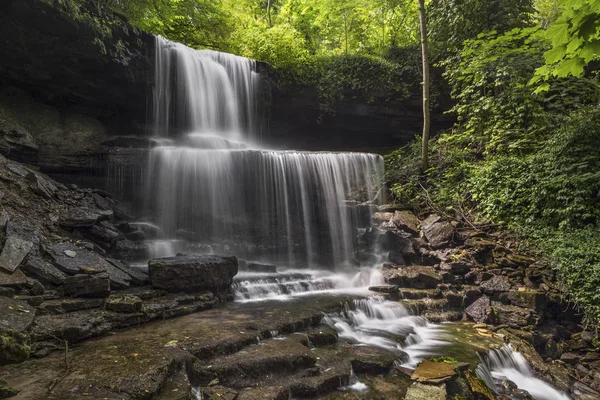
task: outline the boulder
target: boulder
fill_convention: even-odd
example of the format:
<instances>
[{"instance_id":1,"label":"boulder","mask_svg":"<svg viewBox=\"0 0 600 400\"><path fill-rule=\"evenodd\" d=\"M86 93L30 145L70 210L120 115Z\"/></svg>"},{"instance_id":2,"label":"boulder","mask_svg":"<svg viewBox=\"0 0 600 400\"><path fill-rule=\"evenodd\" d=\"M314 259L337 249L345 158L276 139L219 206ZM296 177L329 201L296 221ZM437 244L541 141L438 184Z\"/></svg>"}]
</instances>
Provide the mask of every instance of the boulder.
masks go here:
<instances>
[{"instance_id":1,"label":"boulder","mask_svg":"<svg viewBox=\"0 0 600 400\"><path fill-rule=\"evenodd\" d=\"M149 263L150 282L155 288L162 289L172 292L187 292L205 290L215 290L226 289L231 285L233 277L238 273L238 262L236 257L227 257L211 255L185 255L181 256L153 259Z\"/></svg>"},{"instance_id":2,"label":"boulder","mask_svg":"<svg viewBox=\"0 0 600 400\"><path fill-rule=\"evenodd\" d=\"M561 355L560 360L570 365L575 365L580 361L580 357L577 354L568 352Z\"/></svg>"},{"instance_id":3,"label":"boulder","mask_svg":"<svg viewBox=\"0 0 600 400\"><path fill-rule=\"evenodd\" d=\"M0 329L13 329L19 331L26 331L32 326L36 313L36 309L31 306L25 301L12 298L0 297Z\"/></svg>"},{"instance_id":4,"label":"boulder","mask_svg":"<svg viewBox=\"0 0 600 400\"><path fill-rule=\"evenodd\" d=\"M123 272L130 276L132 285L142 286L148 284L149 282L148 274L145 268L132 266L124 262L111 258L107 258L107 261Z\"/></svg>"},{"instance_id":5,"label":"boulder","mask_svg":"<svg viewBox=\"0 0 600 400\"><path fill-rule=\"evenodd\" d=\"M11 288L17 290L27 289L30 285L27 276L20 270L15 271L14 273L7 273L0 270L0 287L4 287Z\"/></svg>"},{"instance_id":6,"label":"boulder","mask_svg":"<svg viewBox=\"0 0 600 400\"><path fill-rule=\"evenodd\" d=\"M24 240L16 236L9 236L6 240L0 256L0 269L11 273L17 269L20 266L24 259L29 253L33 246L34 245L30 241Z\"/></svg>"},{"instance_id":7,"label":"boulder","mask_svg":"<svg viewBox=\"0 0 600 400\"><path fill-rule=\"evenodd\" d=\"M418 235L418 231L419 221L415 215L410 211L405 210L401 211L396 211L390 221L395 225L395 227L406 232L416 235Z\"/></svg>"},{"instance_id":8,"label":"boulder","mask_svg":"<svg viewBox=\"0 0 600 400\"><path fill-rule=\"evenodd\" d=\"M143 242L136 242L129 240L118 240L114 245L112 251L112 255L116 258L130 261L146 259L148 257L149 251L147 245Z\"/></svg>"},{"instance_id":9,"label":"boulder","mask_svg":"<svg viewBox=\"0 0 600 400\"><path fill-rule=\"evenodd\" d=\"M56 193L57 193L58 189L55 183L46 177L40 174L31 172L25 177L30 183L30 187L33 192L47 199L52 199Z\"/></svg>"},{"instance_id":10,"label":"boulder","mask_svg":"<svg viewBox=\"0 0 600 400\"><path fill-rule=\"evenodd\" d=\"M63 289L66 296L79 297L104 298L110 294L110 281L108 273L97 273L92 275L82 274L67 277L65 280Z\"/></svg>"},{"instance_id":11,"label":"boulder","mask_svg":"<svg viewBox=\"0 0 600 400\"><path fill-rule=\"evenodd\" d=\"M507 278L503 276L499 276L495 275L490 279L484 282L479 286L482 292L489 295L493 295L505 292L507 292L511 289L511 285Z\"/></svg>"},{"instance_id":12,"label":"boulder","mask_svg":"<svg viewBox=\"0 0 600 400\"><path fill-rule=\"evenodd\" d=\"M381 224L389 221L393 218L394 214L395 213L389 212L375 212L372 218L374 223L377 224Z\"/></svg>"},{"instance_id":13,"label":"boulder","mask_svg":"<svg viewBox=\"0 0 600 400\"><path fill-rule=\"evenodd\" d=\"M338 334L336 330L327 326L323 326L321 327L314 328L306 331L306 337L301 340L301 343L311 348L314 347L321 347L323 346L337 343L338 339Z\"/></svg>"},{"instance_id":14,"label":"boulder","mask_svg":"<svg viewBox=\"0 0 600 400\"><path fill-rule=\"evenodd\" d=\"M38 257L29 256L26 262L20 268L29 274L29 275L46 282L49 282L53 284L61 284L65 279L68 276L48 262Z\"/></svg>"},{"instance_id":15,"label":"boulder","mask_svg":"<svg viewBox=\"0 0 600 400\"><path fill-rule=\"evenodd\" d=\"M0 380L0 399L7 399L16 396L19 392L19 390L12 388L14 387L9 386L7 382L2 380Z\"/></svg>"},{"instance_id":16,"label":"boulder","mask_svg":"<svg viewBox=\"0 0 600 400\"><path fill-rule=\"evenodd\" d=\"M493 319L493 311L491 307L490 299L486 296L482 296L471 304L465 310L465 315L471 320L475 322L482 323L487 323Z\"/></svg>"},{"instance_id":17,"label":"boulder","mask_svg":"<svg viewBox=\"0 0 600 400\"><path fill-rule=\"evenodd\" d=\"M89 231L89 235L93 240L98 241L106 247L109 247L118 240L124 238L124 236L111 222L107 221L101 221L93 226Z\"/></svg>"},{"instance_id":18,"label":"boulder","mask_svg":"<svg viewBox=\"0 0 600 400\"><path fill-rule=\"evenodd\" d=\"M442 219L442 217L436 214L432 214L421 224L424 235L432 248L440 248L449 245L453 238L454 231L452 226L449 222Z\"/></svg>"},{"instance_id":19,"label":"boulder","mask_svg":"<svg viewBox=\"0 0 600 400\"><path fill-rule=\"evenodd\" d=\"M437 273L433 267L421 266L408 266L395 269L387 269L383 271L384 277L389 284L396 285L403 287L409 287L421 289L433 289L437 287L437 285L442 283L442 277Z\"/></svg>"}]
</instances>

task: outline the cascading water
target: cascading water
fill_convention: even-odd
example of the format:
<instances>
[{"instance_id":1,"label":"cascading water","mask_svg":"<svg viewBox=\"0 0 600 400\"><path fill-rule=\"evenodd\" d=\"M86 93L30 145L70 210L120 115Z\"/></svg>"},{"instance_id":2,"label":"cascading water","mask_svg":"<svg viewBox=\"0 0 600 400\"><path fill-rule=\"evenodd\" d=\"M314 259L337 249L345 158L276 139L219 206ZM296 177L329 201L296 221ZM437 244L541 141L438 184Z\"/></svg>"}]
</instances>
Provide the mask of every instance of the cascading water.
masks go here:
<instances>
[{"instance_id":1,"label":"cascading water","mask_svg":"<svg viewBox=\"0 0 600 400\"><path fill-rule=\"evenodd\" d=\"M171 141L150 150L147 178L147 206L168 238L184 237L195 242L229 244L237 256L271 260L292 265L322 265L331 270L348 263L354 251L356 216L344 201L351 195L360 192L364 194L363 199L373 199L382 185L383 166L381 157L374 154L278 151L257 148L256 125L257 93L260 81L253 61L232 55L211 51L197 51L158 37L154 97L154 135L174 137Z\"/></svg>"},{"instance_id":2,"label":"cascading water","mask_svg":"<svg viewBox=\"0 0 600 400\"><path fill-rule=\"evenodd\" d=\"M497 393L502 393L503 389L500 382L504 380L508 380L514 383L519 389L527 391L535 400L568 400L569 398L566 394L555 389L549 384L534 376L528 363L521 353L517 352L510 345L506 345L499 349L491 350L486 354L481 357L481 362L477 368L476 373L478 377L484 380L487 386Z\"/></svg>"}]
</instances>

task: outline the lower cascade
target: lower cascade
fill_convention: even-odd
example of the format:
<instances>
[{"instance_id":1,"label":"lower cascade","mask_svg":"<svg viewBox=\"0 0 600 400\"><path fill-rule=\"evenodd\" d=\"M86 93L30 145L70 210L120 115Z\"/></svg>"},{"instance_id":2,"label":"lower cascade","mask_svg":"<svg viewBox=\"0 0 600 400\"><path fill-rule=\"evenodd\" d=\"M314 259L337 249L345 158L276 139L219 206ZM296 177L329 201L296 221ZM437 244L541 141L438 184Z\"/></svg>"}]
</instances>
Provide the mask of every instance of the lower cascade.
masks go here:
<instances>
[{"instance_id":1,"label":"lower cascade","mask_svg":"<svg viewBox=\"0 0 600 400\"><path fill-rule=\"evenodd\" d=\"M539 379L534 376L528 363L521 353L517 352L510 345L506 345L499 349L490 351L481 357L481 362L478 366L476 372L478 377L484 380L487 386L491 388L496 394L512 394L505 391L510 390L524 390L536 400L566 400L571 399L566 394L557 390L543 380ZM515 386L511 388L511 383Z\"/></svg>"}]
</instances>

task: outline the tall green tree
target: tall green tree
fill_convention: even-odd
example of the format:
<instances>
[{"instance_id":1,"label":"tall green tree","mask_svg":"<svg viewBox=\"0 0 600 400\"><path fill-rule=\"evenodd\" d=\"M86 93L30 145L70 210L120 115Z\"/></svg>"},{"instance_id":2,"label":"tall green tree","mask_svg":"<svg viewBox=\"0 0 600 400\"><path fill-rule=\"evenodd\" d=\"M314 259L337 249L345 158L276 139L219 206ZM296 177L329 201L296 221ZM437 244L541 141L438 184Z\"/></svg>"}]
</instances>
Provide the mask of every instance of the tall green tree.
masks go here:
<instances>
[{"instance_id":1,"label":"tall green tree","mask_svg":"<svg viewBox=\"0 0 600 400\"><path fill-rule=\"evenodd\" d=\"M426 17L426 13L424 0L419 0L419 11L420 21L421 43L422 63L423 73L423 120L422 143L422 152L421 156L422 162L422 171L425 172L429 167L428 154L428 150L430 131L430 101L429 97L430 93L429 70L429 60L428 41Z\"/></svg>"}]
</instances>

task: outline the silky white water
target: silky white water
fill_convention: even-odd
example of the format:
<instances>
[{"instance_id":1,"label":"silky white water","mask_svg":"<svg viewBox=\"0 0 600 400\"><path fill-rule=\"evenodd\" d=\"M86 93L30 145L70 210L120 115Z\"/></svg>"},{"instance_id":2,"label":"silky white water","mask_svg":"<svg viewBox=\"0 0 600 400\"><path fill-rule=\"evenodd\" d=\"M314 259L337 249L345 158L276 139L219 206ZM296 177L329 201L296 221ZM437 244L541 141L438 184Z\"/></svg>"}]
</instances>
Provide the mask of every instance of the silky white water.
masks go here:
<instances>
[{"instance_id":1,"label":"silky white water","mask_svg":"<svg viewBox=\"0 0 600 400\"><path fill-rule=\"evenodd\" d=\"M499 349L490 351L481 358L481 362L477 368L476 372L477 376L485 381L487 386L496 392L500 392L499 382L504 379L512 381L520 389L527 391L535 400L570 400L566 394L555 389L551 385L544 381L535 377L532 372L529 364L522 354L516 351L510 345L506 345Z\"/></svg>"},{"instance_id":2,"label":"silky white water","mask_svg":"<svg viewBox=\"0 0 600 400\"><path fill-rule=\"evenodd\" d=\"M318 266L330 270L347 268L355 250L356 210L344 200L352 199L373 200L383 185L383 161L379 155L356 153L309 152L267 150L260 144L258 109L260 81L254 61L229 54L204 50L200 51L157 37L155 82L153 94L153 130L159 146L149 150L145 197L147 209L164 232L164 239L178 238L210 244L228 245L235 255L283 262L290 266Z\"/></svg>"}]
</instances>

